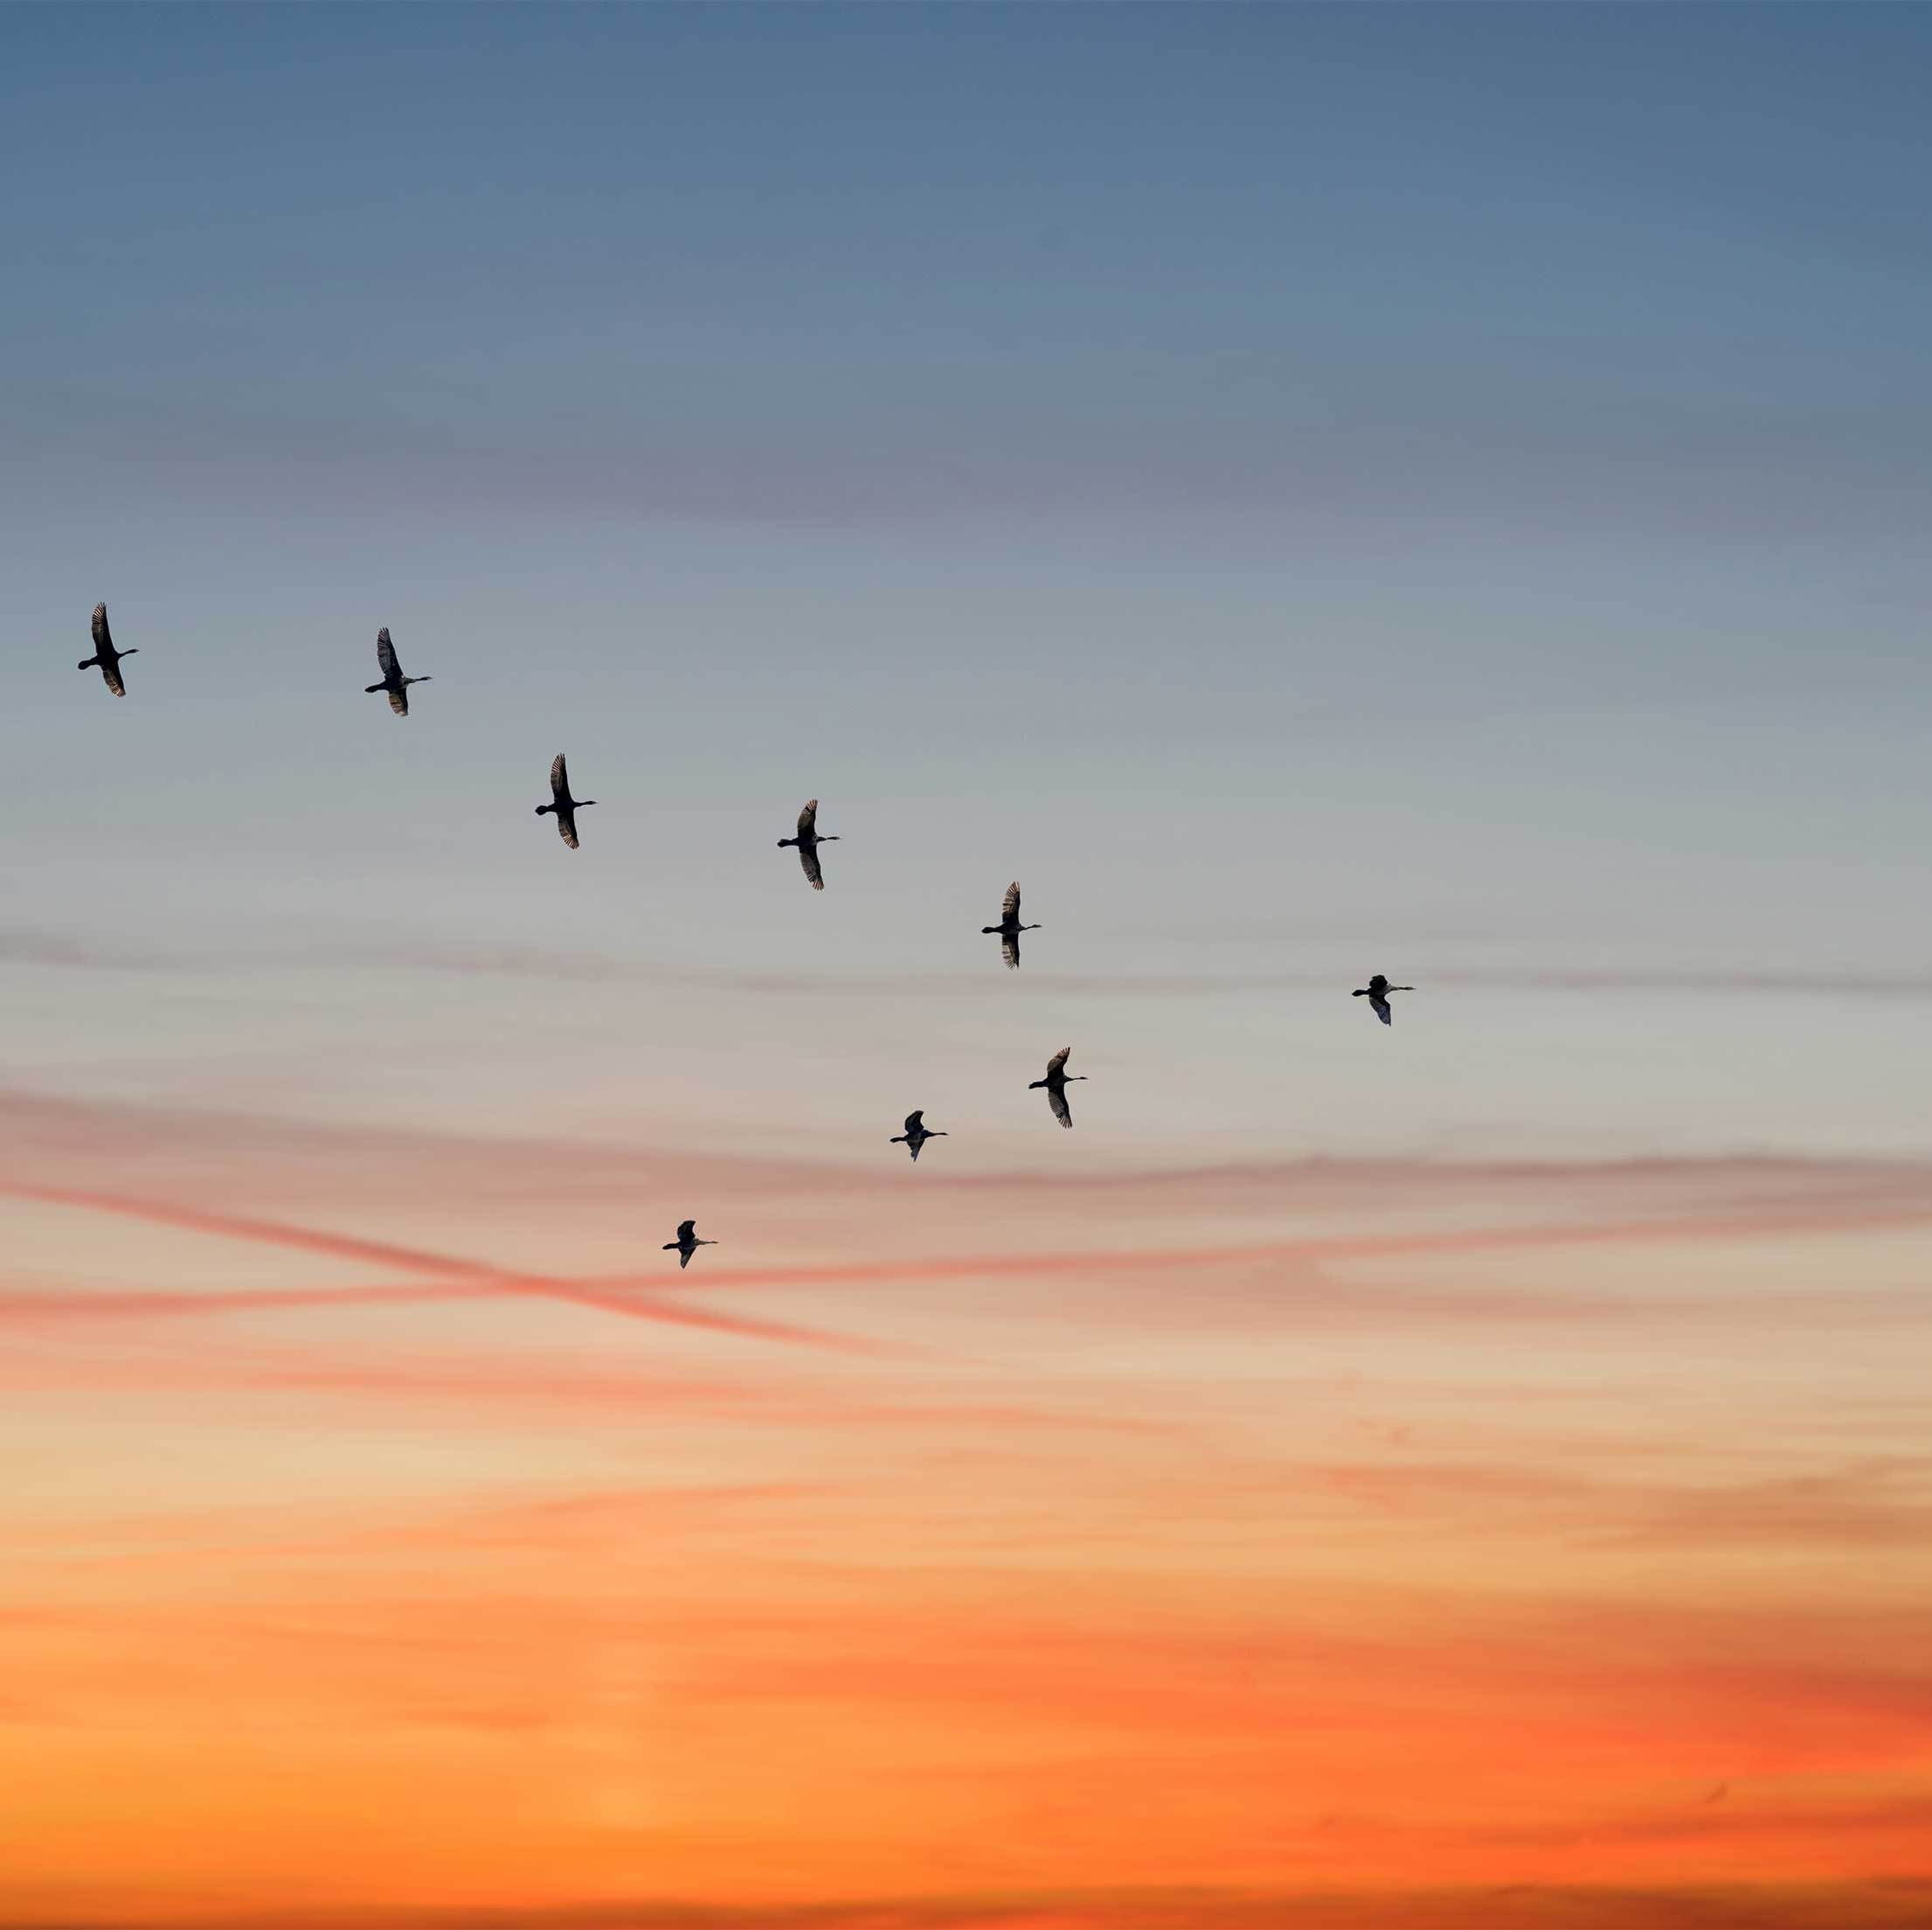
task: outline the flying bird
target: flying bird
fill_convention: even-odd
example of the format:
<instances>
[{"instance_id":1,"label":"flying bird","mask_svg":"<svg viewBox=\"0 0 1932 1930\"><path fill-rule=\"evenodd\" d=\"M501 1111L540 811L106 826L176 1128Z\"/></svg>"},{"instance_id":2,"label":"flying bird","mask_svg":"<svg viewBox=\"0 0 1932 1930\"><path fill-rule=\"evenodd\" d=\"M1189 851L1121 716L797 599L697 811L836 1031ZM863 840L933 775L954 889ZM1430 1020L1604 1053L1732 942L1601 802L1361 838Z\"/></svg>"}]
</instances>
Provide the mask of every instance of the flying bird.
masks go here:
<instances>
[{"instance_id":1,"label":"flying bird","mask_svg":"<svg viewBox=\"0 0 1932 1930\"><path fill-rule=\"evenodd\" d=\"M377 654L383 674L382 681L364 688L367 695L386 691L393 713L405 717L409 714L407 690L409 686L433 680L430 676L407 677L401 673L398 661L387 626L378 629L377 642Z\"/></svg>"},{"instance_id":2,"label":"flying bird","mask_svg":"<svg viewBox=\"0 0 1932 1930\"><path fill-rule=\"evenodd\" d=\"M1387 996L1391 993L1416 989L1409 986L1391 986L1384 974L1377 973L1372 977L1367 987L1355 989L1351 995L1368 998L1373 1010L1385 1026L1392 1025L1392 1013Z\"/></svg>"},{"instance_id":3,"label":"flying bird","mask_svg":"<svg viewBox=\"0 0 1932 1930\"><path fill-rule=\"evenodd\" d=\"M675 1250L679 1252L681 1270L687 1267L696 1249L702 1245L719 1243L713 1240L698 1240L695 1235L695 1220L687 1220L679 1224L677 1241L665 1243L661 1250Z\"/></svg>"},{"instance_id":4,"label":"flying bird","mask_svg":"<svg viewBox=\"0 0 1932 1930\"><path fill-rule=\"evenodd\" d=\"M124 656L138 654L138 647L122 651L116 649L111 636L105 602L96 605L92 613L92 639L95 647L95 655L79 663L76 668L82 670L99 666L107 687L116 697L125 695L125 688L119 668L120 661Z\"/></svg>"},{"instance_id":5,"label":"flying bird","mask_svg":"<svg viewBox=\"0 0 1932 1930\"><path fill-rule=\"evenodd\" d=\"M931 1138L950 1136L947 1132L931 1131L923 1124L923 1109L912 1111L905 1117L904 1136L892 1138L889 1143L907 1145L911 1160L917 1163L922 1145Z\"/></svg>"},{"instance_id":6,"label":"flying bird","mask_svg":"<svg viewBox=\"0 0 1932 1930\"><path fill-rule=\"evenodd\" d=\"M997 934L1002 937L1002 953L1008 970L1017 970L1021 961L1019 937L1022 931L1042 928L1036 924L1023 924L1020 922L1021 887L1015 880L1008 887L1003 901L1001 923L982 928L983 935Z\"/></svg>"},{"instance_id":7,"label":"flying bird","mask_svg":"<svg viewBox=\"0 0 1932 1930\"><path fill-rule=\"evenodd\" d=\"M807 800L800 812L797 821L797 834L794 838L778 840L778 848L797 847L804 876L814 890L823 890L824 882L816 853L817 845L826 841L839 841L836 834L822 835L816 831L817 799Z\"/></svg>"},{"instance_id":8,"label":"flying bird","mask_svg":"<svg viewBox=\"0 0 1932 1930\"><path fill-rule=\"evenodd\" d=\"M1070 1053L1070 1047L1064 1047L1048 1061L1046 1077L1030 1083L1028 1090L1045 1089L1048 1092L1049 1107L1061 1125L1069 1131L1072 1128L1073 1121L1064 1089L1070 1079L1064 1069ZM1071 1076L1073 1080L1084 1081L1086 1076Z\"/></svg>"},{"instance_id":9,"label":"flying bird","mask_svg":"<svg viewBox=\"0 0 1932 1930\"><path fill-rule=\"evenodd\" d=\"M595 804L595 799L575 799L571 795L564 754L559 752L553 760L550 778L553 803L535 807L535 814L554 813L557 819L557 827L564 844L574 850L578 848L574 812Z\"/></svg>"}]
</instances>

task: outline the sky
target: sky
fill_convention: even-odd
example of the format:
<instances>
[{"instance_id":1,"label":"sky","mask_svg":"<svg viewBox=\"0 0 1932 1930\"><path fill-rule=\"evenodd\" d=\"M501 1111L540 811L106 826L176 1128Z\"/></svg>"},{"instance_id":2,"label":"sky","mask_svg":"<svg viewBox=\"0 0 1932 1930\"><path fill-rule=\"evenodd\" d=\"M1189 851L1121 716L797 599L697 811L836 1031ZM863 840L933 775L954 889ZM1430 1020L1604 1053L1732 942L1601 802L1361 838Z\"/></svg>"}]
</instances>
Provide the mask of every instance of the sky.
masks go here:
<instances>
[{"instance_id":1,"label":"sky","mask_svg":"<svg viewBox=\"0 0 1932 1930\"><path fill-rule=\"evenodd\" d=\"M1924 232L1928 9L1143 6L8 9L0 12L0 508L9 804L0 824L0 1926L493 1922L837 1930L1610 1930L1679 1924L1892 1930L1932 1911L1932 1473L1919 1367L1932 1323L1932 928L1924 741L1932 688L1932 253ZM532 812L559 749L592 809L572 854ZM99 599L129 661L123 701L75 669ZM821 896L775 844L813 795L828 833ZM405 720L366 692L382 625L420 686ZM1035 931L1014 974L983 931L1014 876ZM1073 1131L1026 1087L1070 1043ZM1349 993L1378 970L1412 986L1386 1031ZM914 1105L946 1133L914 1165L888 1142ZM661 1247L690 1215L717 1242L682 1274Z\"/></svg>"}]
</instances>

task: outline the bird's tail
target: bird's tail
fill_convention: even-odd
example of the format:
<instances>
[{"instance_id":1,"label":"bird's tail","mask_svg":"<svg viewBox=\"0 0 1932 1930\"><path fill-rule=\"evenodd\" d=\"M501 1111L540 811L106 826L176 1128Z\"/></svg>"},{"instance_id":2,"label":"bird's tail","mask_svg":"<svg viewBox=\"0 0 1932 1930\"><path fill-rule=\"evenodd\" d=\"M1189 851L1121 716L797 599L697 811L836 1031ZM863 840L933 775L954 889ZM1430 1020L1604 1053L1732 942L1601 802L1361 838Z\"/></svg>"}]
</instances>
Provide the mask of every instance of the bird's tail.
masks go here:
<instances>
[{"instance_id":1,"label":"bird's tail","mask_svg":"<svg viewBox=\"0 0 1932 1930\"><path fill-rule=\"evenodd\" d=\"M1352 992L1352 996L1365 996L1368 995L1365 989L1361 988L1357 988Z\"/></svg>"},{"instance_id":2,"label":"bird's tail","mask_svg":"<svg viewBox=\"0 0 1932 1930\"><path fill-rule=\"evenodd\" d=\"M384 690L387 686L384 683L379 682L365 688L365 694L376 694Z\"/></svg>"},{"instance_id":3,"label":"bird's tail","mask_svg":"<svg viewBox=\"0 0 1932 1930\"><path fill-rule=\"evenodd\" d=\"M77 668L83 671L87 668L98 667L100 659L97 656L81 661L77 665Z\"/></svg>"},{"instance_id":4,"label":"bird's tail","mask_svg":"<svg viewBox=\"0 0 1932 1930\"><path fill-rule=\"evenodd\" d=\"M557 808L553 805L535 806L535 814L542 815L552 813Z\"/></svg>"}]
</instances>

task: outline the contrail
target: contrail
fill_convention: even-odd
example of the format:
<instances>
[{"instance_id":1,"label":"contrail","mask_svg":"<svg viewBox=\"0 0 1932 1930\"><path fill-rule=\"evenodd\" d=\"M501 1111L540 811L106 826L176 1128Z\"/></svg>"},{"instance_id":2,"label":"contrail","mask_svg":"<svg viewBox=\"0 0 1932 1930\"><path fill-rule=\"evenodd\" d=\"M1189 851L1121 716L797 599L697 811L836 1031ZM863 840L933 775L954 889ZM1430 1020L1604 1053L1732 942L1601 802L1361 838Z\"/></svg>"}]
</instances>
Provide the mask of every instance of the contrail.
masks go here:
<instances>
[{"instance_id":1,"label":"contrail","mask_svg":"<svg viewBox=\"0 0 1932 1930\"><path fill-rule=\"evenodd\" d=\"M228 1239L270 1245L461 1281L465 1286L413 1290L415 1298L444 1300L465 1296L544 1297L636 1318L841 1352L904 1352L862 1338L668 1304L654 1298L620 1296L611 1284L515 1271L469 1258L263 1220L211 1213L198 1208L79 1190L0 1181L0 1194L52 1205L102 1213ZM398 1303L412 1290L392 1287L335 1290L330 1300ZM242 1303L259 1308L289 1304L289 1296L268 1292ZM210 1311L237 1304L230 1295L220 1295ZM307 1290L312 1297L329 1290Z\"/></svg>"}]
</instances>

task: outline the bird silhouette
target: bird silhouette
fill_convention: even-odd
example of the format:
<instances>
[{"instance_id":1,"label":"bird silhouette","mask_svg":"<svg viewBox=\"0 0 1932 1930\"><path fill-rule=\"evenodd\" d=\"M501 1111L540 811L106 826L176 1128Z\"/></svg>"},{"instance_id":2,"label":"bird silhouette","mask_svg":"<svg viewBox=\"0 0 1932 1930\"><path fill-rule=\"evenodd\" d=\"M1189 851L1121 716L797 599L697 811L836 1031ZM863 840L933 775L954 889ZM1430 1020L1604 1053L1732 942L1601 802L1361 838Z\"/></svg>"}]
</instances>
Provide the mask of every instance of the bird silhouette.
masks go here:
<instances>
[{"instance_id":1,"label":"bird silhouette","mask_svg":"<svg viewBox=\"0 0 1932 1930\"><path fill-rule=\"evenodd\" d=\"M386 691L393 713L405 717L409 714L408 686L433 680L430 677L407 677L401 673L398 661L387 626L378 629L377 642L377 655L384 675L381 681L365 688L366 695Z\"/></svg>"},{"instance_id":2,"label":"bird silhouette","mask_svg":"<svg viewBox=\"0 0 1932 1930\"><path fill-rule=\"evenodd\" d=\"M1048 1092L1049 1107L1060 1125L1071 1131L1073 1120L1064 1088L1070 1080L1064 1069L1070 1053L1070 1047L1064 1047L1048 1061L1047 1076L1042 1080L1031 1083L1028 1090L1045 1089ZM1073 1080L1084 1081L1086 1076L1071 1076Z\"/></svg>"},{"instance_id":3,"label":"bird silhouette","mask_svg":"<svg viewBox=\"0 0 1932 1930\"><path fill-rule=\"evenodd\" d=\"M1373 1010L1385 1026L1392 1025L1392 1012L1388 1000L1388 993L1415 989L1409 986L1392 986L1382 973L1373 975L1367 987L1355 989L1351 995L1368 998Z\"/></svg>"},{"instance_id":4,"label":"bird silhouette","mask_svg":"<svg viewBox=\"0 0 1932 1930\"><path fill-rule=\"evenodd\" d=\"M822 835L816 831L817 799L808 799L800 813L797 820L797 834L794 838L778 840L778 848L797 847L804 876L814 890L823 890L824 881L817 856L816 846L826 841L839 841L836 834Z\"/></svg>"},{"instance_id":5,"label":"bird silhouette","mask_svg":"<svg viewBox=\"0 0 1932 1930\"><path fill-rule=\"evenodd\" d=\"M564 844L572 850L578 848L574 813L595 804L595 799L575 799L571 795L564 753L558 752L553 760L550 778L553 803L535 807L535 814L554 813L557 817L559 834Z\"/></svg>"},{"instance_id":6,"label":"bird silhouette","mask_svg":"<svg viewBox=\"0 0 1932 1930\"><path fill-rule=\"evenodd\" d=\"M80 670L99 666L107 687L116 697L125 695L125 688L119 668L120 661L124 656L138 654L138 647L122 651L116 649L111 636L105 602L96 605L92 613L92 640L95 647L95 655L79 663L76 668Z\"/></svg>"},{"instance_id":7,"label":"bird silhouette","mask_svg":"<svg viewBox=\"0 0 1932 1930\"><path fill-rule=\"evenodd\" d=\"M997 924L982 928L983 934L1001 936L1002 941L1002 955L1008 970L1017 970L1021 961L1019 937L1022 931L1042 928L1036 924L1023 924L1020 922L1021 889L1018 881L1010 883L1004 898L1001 922Z\"/></svg>"},{"instance_id":8,"label":"bird silhouette","mask_svg":"<svg viewBox=\"0 0 1932 1930\"><path fill-rule=\"evenodd\" d=\"M912 1111L905 1117L904 1135L891 1139L889 1143L907 1145L911 1160L917 1163L922 1145L931 1138L950 1136L947 1132L927 1130L923 1124L923 1109Z\"/></svg>"},{"instance_id":9,"label":"bird silhouette","mask_svg":"<svg viewBox=\"0 0 1932 1930\"><path fill-rule=\"evenodd\" d=\"M681 1270L687 1267L696 1249L702 1245L719 1243L711 1240L700 1240L695 1236L695 1220L686 1220L679 1224L677 1240L665 1243L661 1250L679 1252Z\"/></svg>"}]
</instances>

